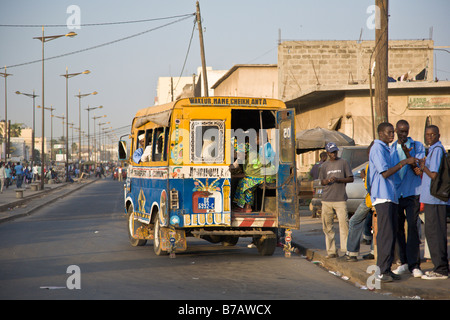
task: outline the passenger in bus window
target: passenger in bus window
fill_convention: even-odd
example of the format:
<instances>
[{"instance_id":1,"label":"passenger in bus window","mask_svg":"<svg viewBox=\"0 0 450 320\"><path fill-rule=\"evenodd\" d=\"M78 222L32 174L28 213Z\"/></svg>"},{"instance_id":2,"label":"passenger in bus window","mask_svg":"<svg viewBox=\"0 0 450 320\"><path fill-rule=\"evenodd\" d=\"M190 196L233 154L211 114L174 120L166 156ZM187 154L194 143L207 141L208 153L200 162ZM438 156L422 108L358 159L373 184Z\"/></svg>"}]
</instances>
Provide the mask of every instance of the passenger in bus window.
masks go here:
<instances>
[{"instance_id":1,"label":"passenger in bus window","mask_svg":"<svg viewBox=\"0 0 450 320\"><path fill-rule=\"evenodd\" d=\"M155 152L153 160L156 161L161 161L162 159L163 148L164 140L164 131L160 132L159 128L158 130L160 133L157 132L157 137L155 149Z\"/></svg>"},{"instance_id":2,"label":"passenger in bus window","mask_svg":"<svg viewBox=\"0 0 450 320\"><path fill-rule=\"evenodd\" d=\"M152 144L150 139L147 143L147 146L146 146L141 158L141 162L146 162L151 161L152 149Z\"/></svg>"},{"instance_id":3,"label":"passenger in bus window","mask_svg":"<svg viewBox=\"0 0 450 320\"><path fill-rule=\"evenodd\" d=\"M136 150L133 155L133 160L135 163L139 163L144 152L145 140L145 134L142 134L138 136L139 144L140 147L137 149Z\"/></svg>"},{"instance_id":4,"label":"passenger in bus window","mask_svg":"<svg viewBox=\"0 0 450 320\"><path fill-rule=\"evenodd\" d=\"M151 145L147 145L143 153L141 158L141 162L147 162L151 160Z\"/></svg>"}]
</instances>

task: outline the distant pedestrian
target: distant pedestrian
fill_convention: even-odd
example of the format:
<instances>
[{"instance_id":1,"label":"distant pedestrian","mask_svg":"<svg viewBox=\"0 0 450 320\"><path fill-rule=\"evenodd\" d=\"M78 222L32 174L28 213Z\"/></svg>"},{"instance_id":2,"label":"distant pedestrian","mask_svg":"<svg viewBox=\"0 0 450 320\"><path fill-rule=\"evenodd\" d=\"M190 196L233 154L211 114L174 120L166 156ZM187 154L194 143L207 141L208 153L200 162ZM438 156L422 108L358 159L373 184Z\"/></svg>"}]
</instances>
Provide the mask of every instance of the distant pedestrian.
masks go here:
<instances>
[{"instance_id":1,"label":"distant pedestrian","mask_svg":"<svg viewBox=\"0 0 450 320\"><path fill-rule=\"evenodd\" d=\"M118 170L118 181L122 181L123 180L122 173L122 169L123 171L122 167L119 167Z\"/></svg>"},{"instance_id":2,"label":"distant pedestrian","mask_svg":"<svg viewBox=\"0 0 450 320\"><path fill-rule=\"evenodd\" d=\"M377 212L377 228L378 232L376 237L377 247L377 265L380 271L377 277L381 282L389 282L395 280L399 280L400 276L395 274L391 271L391 267L394 257L395 242L398 225L398 216L397 212L398 196L395 186L394 178L394 174L407 164L414 164L417 159L413 157L402 160L392 167L391 161L389 144L394 140L394 128L392 124L383 121L377 128L379 139L376 139L370 151L369 160L369 179L371 183L370 191L372 204Z\"/></svg>"},{"instance_id":3,"label":"distant pedestrian","mask_svg":"<svg viewBox=\"0 0 450 320\"><path fill-rule=\"evenodd\" d=\"M23 167L20 162L17 162L16 166L14 167L16 178L16 184L17 188L21 188L23 181Z\"/></svg>"},{"instance_id":4,"label":"distant pedestrian","mask_svg":"<svg viewBox=\"0 0 450 320\"><path fill-rule=\"evenodd\" d=\"M347 161L337 156L338 148L335 143L330 142L326 145L326 149L329 160L325 161L322 165L320 170L319 177L323 186L322 201L322 217L323 231L325 235L327 254L327 258L335 258L339 256L335 245L335 234L333 224L335 210L339 221L340 241L340 248L345 254L347 250L348 224L348 220L346 184L353 182L353 174Z\"/></svg>"},{"instance_id":5,"label":"distant pedestrian","mask_svg":"<svg viewBox=\"0 0 450 320\"><path fill-rule=\"evenodd\" d=\"M5 171L6 181L5 179L6 188L8 188L12 183L11 184L12 178L12 171L9 164L6 164L5 167Z\"/></svg>"},{"instance_id":6,"label":"distant pedestrian","mask_svg":"<svg viewBox=\"0 0 450 320\"><path fill-rule=\"evenodd\" d=\"M6 176L5 167L3 162L0 162L0 181L1 187L0 192L3 193L4 186L6 181Z\"/></svg>"},{"instance_id":7,"label":"distant pedestrian","mask_svg":"<svg viewBox=\"0 0 450 320\"><path fill-rule=\"evenodd\" d=\"M37 164L35 164L32 169L33 182L34 180L35 182L38 177L38 168Z\"/></svg>"},{"instance_id":8,"label":"distant pedestrian","mask_svg":"<svg viewBox=\"0 0 450 320\"><path fill-rule=\"evenodd\" d=\"M425 138L426 144L430 146L428 153L428 157L424 158L419 161L420 167L423 171L422 182L420 189L420 202L424 203L425 221L425 233L434 269L425 273L421 278L426 280L443 279L447 279L449 271L448 261L447 236L446 206L450 204L450 199L446 202L435 197L430 194L430 188L431 180L436 178L445 149L439 140L440 138L439 127L432 125L425 128Z\"/></svg>"}]
</instances>

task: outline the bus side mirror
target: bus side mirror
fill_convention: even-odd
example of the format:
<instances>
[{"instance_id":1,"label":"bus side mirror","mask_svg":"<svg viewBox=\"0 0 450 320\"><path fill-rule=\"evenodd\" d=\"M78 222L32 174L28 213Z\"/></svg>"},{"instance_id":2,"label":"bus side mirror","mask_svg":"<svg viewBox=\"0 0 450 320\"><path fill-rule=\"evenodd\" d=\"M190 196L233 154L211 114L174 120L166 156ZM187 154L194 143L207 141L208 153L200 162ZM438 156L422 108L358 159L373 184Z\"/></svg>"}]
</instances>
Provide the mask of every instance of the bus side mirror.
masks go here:
<instances>
[{"instance_id":1,"label":"bus side mirror","mask_svg":"<svg viewBox=\"0 0 450 320\"><path fill-rule=\"evenodd\" d=\"M122 161L127 160L127 154L126 141L120 140L118 143L118 160Z\"/></svg>"}]
</instances>

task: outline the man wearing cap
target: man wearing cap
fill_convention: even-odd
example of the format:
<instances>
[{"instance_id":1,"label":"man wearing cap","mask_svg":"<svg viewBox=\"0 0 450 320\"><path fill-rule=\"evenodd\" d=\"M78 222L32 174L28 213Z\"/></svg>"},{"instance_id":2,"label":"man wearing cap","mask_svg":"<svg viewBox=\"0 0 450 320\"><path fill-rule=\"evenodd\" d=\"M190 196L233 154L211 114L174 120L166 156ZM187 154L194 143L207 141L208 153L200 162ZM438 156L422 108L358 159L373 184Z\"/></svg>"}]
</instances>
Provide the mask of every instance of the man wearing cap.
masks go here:
<instances>
[{"instance_id":1,"label":"man wearing cap","mask_svg":"<svg viewBox=\"0 0 450 320\"><path fill-rule=\"evenodd\" d=\"M327 258L335 258L339 256L335 245L335 234L333 225L334 211L335 211L339 221L340 239L340 249L345 253L347 250L348 225L346 183L353 183L353 174L347 161L337 156L338 148L335 143L331 142L326 145L326 151L329 159L323 163L319 174L319 178L324 186L322 196L322 217L323 231L325 235L327 254Z\"/></svg>"},{"instance_id":2,"label":"man wearing cap","mask_svg":"<svg viewBox=\"0 0 450 320\"><path fill-rule=\"evenodd\" d=\"M139 148L137 149L136 150L133 155L133 160L135 163L139 163L140 162L144 152L145 140L145 134L142 134L138 136L139 144Z\"/></svg>"}]
</instances>

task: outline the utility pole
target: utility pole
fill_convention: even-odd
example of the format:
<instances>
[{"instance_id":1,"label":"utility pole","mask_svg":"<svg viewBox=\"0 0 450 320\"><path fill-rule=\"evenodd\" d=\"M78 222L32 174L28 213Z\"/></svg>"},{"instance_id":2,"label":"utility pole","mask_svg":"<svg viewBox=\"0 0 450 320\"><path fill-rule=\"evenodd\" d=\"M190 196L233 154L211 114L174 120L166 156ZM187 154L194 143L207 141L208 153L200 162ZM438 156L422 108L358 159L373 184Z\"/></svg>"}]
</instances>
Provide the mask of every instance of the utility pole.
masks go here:
<instances>
[{"instance_id":1,"label":"utility pole","mask_svg":"<svg viewBox=\"0 0 450 320\"><path fill-rule=\"evenodd\" d=\"M375 31L375 63L376 61L375 70L375 129L381 122L388 122L388 0L375 0L376 9L376 13L379 13L379 25L376 26Z\"/></svg>"},{"instance_id":2,"label":"utility pole","mask_svg":"<svg viewBox=\"0 0 450 320\"><path fill-rule=\"evenodd\" d=\"M171 93L171 100L173 103L174 99L174 92L173 81L173 77L171 77L171 84L170 82L171 88L170 87Z\"/></svg>"},{"instance_id":3,"label":"utility pole","mask_svg":"<svg viewBox=\"0 0 450 320\"><path fill-rule=\"evenodd\" d=\"M209 92L208 86L207 75L206 66L205 53L204 49L203 32L201 21L200 8L198 0L196 3L196 14L199 32L201 55L203 79L203 84L205 92L205 97L209 96L208 90Z\"/></svg>"}]
</instances>

